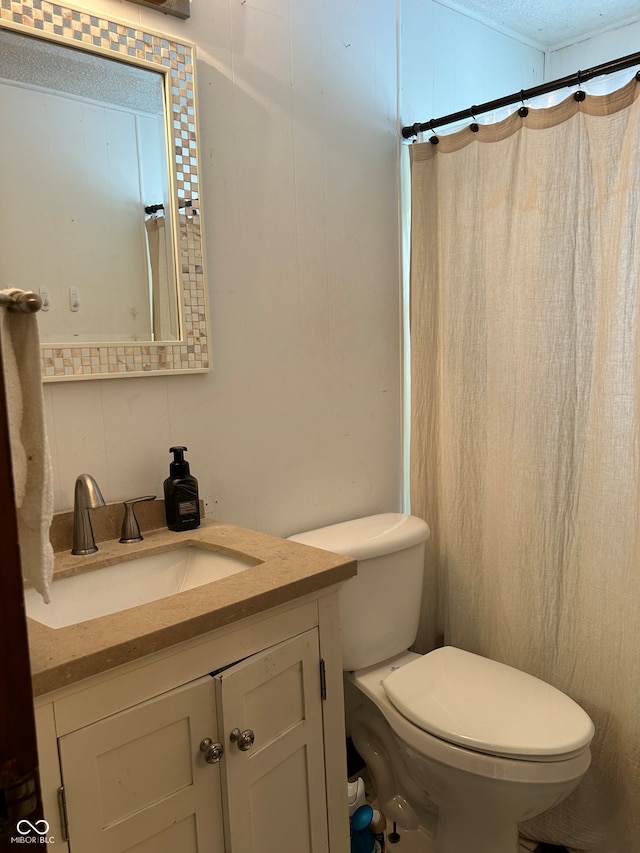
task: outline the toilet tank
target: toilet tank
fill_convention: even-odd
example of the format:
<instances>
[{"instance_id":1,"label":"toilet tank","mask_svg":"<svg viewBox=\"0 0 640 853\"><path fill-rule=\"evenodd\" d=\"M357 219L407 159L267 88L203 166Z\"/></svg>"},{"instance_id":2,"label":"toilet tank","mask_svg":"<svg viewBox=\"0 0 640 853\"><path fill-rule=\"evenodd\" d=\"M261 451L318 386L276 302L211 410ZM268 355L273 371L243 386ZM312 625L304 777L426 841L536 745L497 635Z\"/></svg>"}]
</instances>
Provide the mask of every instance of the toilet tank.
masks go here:
<instances>
[{"instance_id":1,"label":"toilet tank","mask_svg":"<svg viewBox=\"0 0 640 853\"><path fill-rule=\"evenodd\" d=\"M414 516L396 513L387 513L357 519L297 534L288 538L305 544L358 559L358 574L344 584L340 592L341 637L343 669L351 671L375 664L408 649L415 640L420 613L424 570L424 548L430 531L425 521Z\"/></svg>"}]
</instances>

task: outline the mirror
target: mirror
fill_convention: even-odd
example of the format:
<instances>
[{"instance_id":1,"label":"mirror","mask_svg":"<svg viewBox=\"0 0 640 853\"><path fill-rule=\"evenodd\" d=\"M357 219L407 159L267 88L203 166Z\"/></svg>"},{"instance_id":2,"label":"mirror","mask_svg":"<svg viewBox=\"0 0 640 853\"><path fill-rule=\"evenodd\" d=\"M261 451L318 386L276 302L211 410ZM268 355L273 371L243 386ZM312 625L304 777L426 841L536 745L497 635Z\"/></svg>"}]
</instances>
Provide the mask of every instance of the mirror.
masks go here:
<instances>
[{"instance_id":1,"label":"mirror","mask_svg":"<svg viewBox=\"0 0 640 853\"><path fill-rule=\"evenodd\" d=\"M0 6L0 107L5 131L0 142L0 287L15 287L40 293L44 303L39 318L44 381L202 371L210 369L197 168L194 62L192 46L56 4L45 10L32 1L21 4L21 14Z\"/></svg>"}]
</instances>

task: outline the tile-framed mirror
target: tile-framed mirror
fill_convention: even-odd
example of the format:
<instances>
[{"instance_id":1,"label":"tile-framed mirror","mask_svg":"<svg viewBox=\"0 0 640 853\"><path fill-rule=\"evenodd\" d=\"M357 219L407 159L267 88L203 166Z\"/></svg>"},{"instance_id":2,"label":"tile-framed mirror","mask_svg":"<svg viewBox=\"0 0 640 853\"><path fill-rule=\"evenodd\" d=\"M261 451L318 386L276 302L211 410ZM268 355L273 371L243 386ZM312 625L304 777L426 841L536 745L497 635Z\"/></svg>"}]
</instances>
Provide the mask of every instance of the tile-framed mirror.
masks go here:
<instances>
[{"instance_id":1,"label":"tile-framed mirror","mask_svg":"<svg viewBox=\"0 0 640 853\"><path fill-rule=\"evenodd\" d=\"M0 203L0 286L39 292L44 304L39 316L43 381L202 372L210 369L210 343L201 222L201 194L199 188L194 46L171 37L46 0L0 0L0 108L7 123L0 148L0 175L4 189Z\"/></svg>"}]
</instances>

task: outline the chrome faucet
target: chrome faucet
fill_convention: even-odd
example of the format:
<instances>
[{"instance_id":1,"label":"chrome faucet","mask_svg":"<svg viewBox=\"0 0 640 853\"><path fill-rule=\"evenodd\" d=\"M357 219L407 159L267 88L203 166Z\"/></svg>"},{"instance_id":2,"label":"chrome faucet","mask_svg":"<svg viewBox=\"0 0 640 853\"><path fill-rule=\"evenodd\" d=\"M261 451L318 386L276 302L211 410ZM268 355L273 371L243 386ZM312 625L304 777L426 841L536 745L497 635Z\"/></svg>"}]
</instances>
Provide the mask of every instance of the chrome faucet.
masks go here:
<instances>
[{"instance_id":1,"label":"chrome faucet","mask_svg":"<svg viewBox=\"0 0 640 853\"><path fill-rule=\"evenodd\" d=\"M104 506L105 502L97 482L91 475L86 473L78 476L75 483L73 525L73 546L71 551L72 555L86 555L94 553L99 549L95 543L94 535L89 514L89 509Z\"/></svg>"}]
</instances>

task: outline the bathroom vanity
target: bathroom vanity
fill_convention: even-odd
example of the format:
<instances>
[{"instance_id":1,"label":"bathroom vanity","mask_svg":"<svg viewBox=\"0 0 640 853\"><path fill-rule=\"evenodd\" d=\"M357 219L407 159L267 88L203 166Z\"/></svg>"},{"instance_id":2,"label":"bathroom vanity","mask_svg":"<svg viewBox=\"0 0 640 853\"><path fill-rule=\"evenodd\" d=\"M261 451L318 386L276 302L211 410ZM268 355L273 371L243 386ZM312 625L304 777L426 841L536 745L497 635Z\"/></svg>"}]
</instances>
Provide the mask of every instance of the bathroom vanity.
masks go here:
<instances>
[{"instance_id":1,"label":"bathroom vanity","mask_svg":"<svg viewBox=\"0 0 640 853\"><path fill-rule=\"evenodd\" d=\"M125 547L114 540L101 543L99 552L76 563L66 554L58 555L57 575L80 569L98 572L123 559L123 548L134 547L137 558L187 545L239 555L253 563L241 573L133 608L57 629L29 620L42 792L46 819L57 850L78 853L167 853L205 851L212 853L347 853L349 847L341 660L337 590L357 570L353 560L223 523L206 522L201 529L180 534L159 530L147 532L143 543Z\"/></svg>"}]
</instances>

